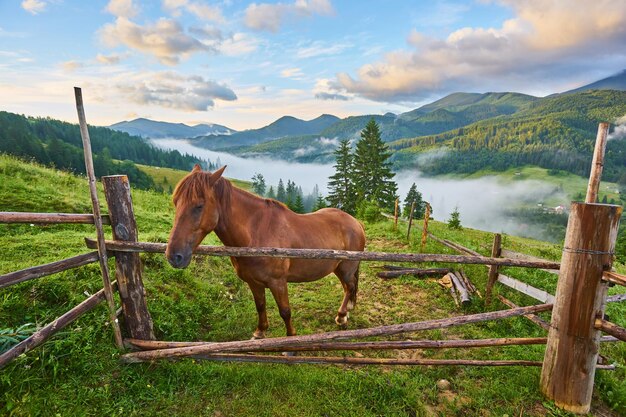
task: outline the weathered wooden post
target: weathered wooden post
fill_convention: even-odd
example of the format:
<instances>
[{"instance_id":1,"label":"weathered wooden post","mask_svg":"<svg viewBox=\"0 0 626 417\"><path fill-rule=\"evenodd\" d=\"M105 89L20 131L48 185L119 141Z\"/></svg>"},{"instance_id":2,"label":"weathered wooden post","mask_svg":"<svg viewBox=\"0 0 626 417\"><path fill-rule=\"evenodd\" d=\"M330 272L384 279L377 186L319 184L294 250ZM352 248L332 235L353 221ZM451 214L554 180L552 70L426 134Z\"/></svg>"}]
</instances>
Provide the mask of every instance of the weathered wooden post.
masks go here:
<instances>
[{"instance_id":1,"label":"weathered wooden post","mask_svg":"<svg viewBox=\"0 0 626 417\"><path fill-rule=\"evenodd\" d=\"M603 167L609 123L599 123L585 203L573 203L568 223L555 301L541 376L541 389L547 397L555 401L557 406L576 413L585 414L589 412L599 349L600 331L596 326L596 320L603 318L607 288L607 283L601 279L604 271L610 272L622 208L618 206L593 204L597 201Z\"/></svg>"},{"instance_id":2,"label":"weathered wooden post","mask_svg":"<svg viewBox=\"0 0 626 417\"><path fill-rule=\"evenodd\" d=\"M431 207L429 203L426 203L424 218L423 228L421 240L420 252L423 252L424 249L427 241L428 231L428 224L431 212Z\"/></svg>"},{"instance_id":3,"label":"weathered wooden post","mask_svg":"<svg viewBox=\"0 0 626 417\"><path fill-rule=\"evenodd\" d=\"M485 304L488 305L490 304L492 296L492 290L494 285L498 278L499 271L499 267L496 265L489 265L488 276L488 280L486 289L485 300ZM492 248L491 257L497 258L501 256L501 234L497 233L499 234L494 234L494 238Z\"/></svg>"},{"instance_id":4,"label":"weathered wooden post","mask_svg":"<svg viewBox=\"0 0 626 417\"><path fill-rule=\"evenodd\" d=\"M413 214L414 214L415 202L413 201L411 205L411 209L410 210L408 227L407 232L407 241L410 237L410 231L412 226Z\"/></svg>"},{"instance_id":5,"label":"weathered wooden post","mask_svg":"<svg viewBox=\"0 0 626 417\"><path fill-rule=\"evenodd\" d=\"M582 203L572 203L563 252L557 289L541 376L541 390L550 399L554 400L557 406L575 413L585 414L589 413L599 347L600 331L595 328L595 320L603 317L607 286L602 280L603 271L610 270L622 208L618 206Z\"/></svg>"},{"instance_id":6,"label":"weathered wooden post","mask_svg":"<svg viewBox=\"0 0 626 417\"><path fill-rule=\"evenodd\" d=\"M398 211L399 205L399 200L397 197L395 201L394 216L394 231L397 230L398 215L399 215Z\"/></svg>"},{"instance_id":7,"label":"weathered wooden post","mask_svg":"<svg viewBox=\"0 0 626 417\"><path fill-rule=\"evenodd\" d=\"M128 335L133 339L154 340L152 319L148 310L145 298L145 291L141 276L141 264L139 253L117 252L115 258L117 282L122 305L125 326ZM133 208L129 182L127 176L121 175L102 177L113 233L113 238L120 241L137 242L138 238L137 226Z\"/></svg>"}]
</instances>

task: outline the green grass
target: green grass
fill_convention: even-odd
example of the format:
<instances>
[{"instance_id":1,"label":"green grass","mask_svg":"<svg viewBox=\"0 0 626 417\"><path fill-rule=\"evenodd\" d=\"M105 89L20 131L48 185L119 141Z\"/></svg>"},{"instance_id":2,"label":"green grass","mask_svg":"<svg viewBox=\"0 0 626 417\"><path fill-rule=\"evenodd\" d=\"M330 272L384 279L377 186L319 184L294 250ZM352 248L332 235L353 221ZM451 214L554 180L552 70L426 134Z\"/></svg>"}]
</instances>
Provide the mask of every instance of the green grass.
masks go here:
<instances>
[{"instance_id":1,"label":"green grass","mask_svg":"<svg viewBox=\"0 0 626 417\"><path fill-rule=\"evenodd\" d=\"M539 368L405 367L361 367L292 365L221 364L188 360L131 365L121 365L106 318L107 310L102 304L39 348L19 358L0 372L0 415L15 416L41 415L206 416L258 415L263 416L520 416L566 416L543 398L538 388ZM256 310L247 286L235 275L227 258L197 257L186 270L173 270L160 254L142 254L144 283L157 337L163 340L205 340L218 341L248 339L256 324ZM476 298L468 309L457 309L448 294L433 280L401 279L382 281L375 276L381 263L362 263L358 305L350 318L349 329L430 319L484 311L483 301ZM0 290L0 328L14 328L28 322L47 323L102 287L98 266L91 265ZM0 155L0 210L90 212L86 180ZM62 226L0 225L0 274L87 251L81 239L94 236L93 226ZM335 330L334 317L343 295L338 279L330 276L317 282L289 285L294 322L300 335ZM166 241L174 212L168 194L131 190L142 241ZM542 336L544 332L524 318L418 333L409 337L433 339ZM601 353L620 365L618 372L598 372L594 409L612 406L622 413L626 411L625 365L626 351L625 344L603 344ZM420 350L363 354L385 357L401 357L542 360L542 346L453 350ZM369 250L393 252L418 252L421 222L417 222L412 236L407 242L405 224L394 232L391 221L366 225ZM438 221L429 223L434 235L453 240L487 255L490 251L492 234L470 229L454 232ZM505 235L504 247L551 259L559 259L559 246ZM512 267L504 272L553 292L555 283L554 275ZM268 294L269 337L286 334L273 299ZM481 290L486 282L486 267L466 265L465 271ZM624 305L610 304L608 312L612 320L626 326ZM498 285L496 291L525 306L534 301ZM451 394L438 392L435 383L443 377L452 383ZM453 253L431 240L424 251L434 253ZM357 355L352 352L336 352L328 355ZM217 244L213 234L204 243ZM491 309L503 309L496 301Z\"/></svg>"}]
</instances>

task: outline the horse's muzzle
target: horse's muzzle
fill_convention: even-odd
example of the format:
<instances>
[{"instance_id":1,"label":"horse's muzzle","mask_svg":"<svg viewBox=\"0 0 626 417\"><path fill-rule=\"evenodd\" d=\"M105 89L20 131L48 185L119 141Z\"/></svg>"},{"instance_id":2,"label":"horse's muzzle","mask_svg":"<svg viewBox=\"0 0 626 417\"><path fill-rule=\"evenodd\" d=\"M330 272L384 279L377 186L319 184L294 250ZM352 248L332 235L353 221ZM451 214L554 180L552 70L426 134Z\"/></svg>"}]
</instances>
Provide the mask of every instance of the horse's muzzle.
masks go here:
<instances>
[{"instance_id":1,"label":"horse's muzzle","mask_svg":"<svg viewBox=\"0 0 626 417\"><path fill-rule=\"evenodd\" d=\"M179 252L174 253L167 254L167 259L172 267L181 269L186 267L189 265L191 258L191 253L186 254Z\"/></svg>"}]
</instances>

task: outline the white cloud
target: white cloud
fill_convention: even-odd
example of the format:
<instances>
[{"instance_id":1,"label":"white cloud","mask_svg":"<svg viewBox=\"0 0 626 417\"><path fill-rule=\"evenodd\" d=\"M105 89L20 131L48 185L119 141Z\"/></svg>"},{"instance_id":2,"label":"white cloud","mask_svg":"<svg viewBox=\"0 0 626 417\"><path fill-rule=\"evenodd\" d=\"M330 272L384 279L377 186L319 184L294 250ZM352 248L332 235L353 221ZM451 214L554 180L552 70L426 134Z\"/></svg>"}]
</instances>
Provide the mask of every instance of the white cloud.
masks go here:
<instances>
[{"instance_id":1,"label":"white cloud","mask_svg":"<svg viewBox=\"0 0 626 417\"><path fill-rule=\"evenodd\" d=\"M247 34L243 33L235 33L222 41L217 47L218 51L225 55L232 56L244 55L252 52L258 49L260 42L258 39L254 38Z\"/></svg>"},{"instance_id":2,"label":"white cloud","mask_svg":"<svg viewBox=\"0 0 626 417\"><path fill-rule=\"evenodd\" d=\"M286 78L300 79L304 74L301 69L302 68L289 68L281 71L281 77Z\"/></svg>"},{"instance_id":3,"label":"white cloud","mask_svg":"<svg viewBox=\"0 0 626 417\"><path fill-rule=\"evenodd\" d=\"M528 85L557 74L563 74L563 69L567 68L570 74L599 64L593 58L602 58L621 50L626 42L626 3L622 0L606 0L594 2L583 0L494 0L511 8L516 15L497 28L462 28L451 33L445 38L429 38L415 31L410 34L407 41L414 49L390 52L380 61L365 65L358 69L356 76L341 72L333 86L338 92L345 91L376 101L414 101L436 92L470 88L479 85L483 88L494 89ZM622 54L622 61L626 63L626 57Z\"/></svg>"},{"instance_id":4,"label":"white cloud","mask_svg":"<svg viewBox=\"0 0 626 417\"><path fill-rule=\"evenodd\" d=\"M23 0L21 4L22 8L32 14L37 14L42 12L46 10L47 2L42 0Z\"/></svg>"},{"instance_id":5,"label":"white cloud","mask_svg":"<svg viewBox=\"0 0 626 417\"><path fill-rule=\"evenodd\" d=\"M330 146L335 147L339 146L339 139L337 138L332 138L320 137L318 140L319 143L323 146Z\"/></svg>"},{"instance_id":6,"label":"white cloud","mask_svg":"<svg viewBox=\"0 0 626 417\"><path fill-rule=\"evenodd\" d=\"M108 65L112 65L116 64L120 62L122 58L122 56L115 54L109 55L97 54L96 59L96 61L102 64Z\"/></svg>"},{"instance_id":7,"label":"white cloud","mask_svg":"<svg viewBox=\"0 0 626 417\"><path fill-rule=\"evenodd\" d=\"M344 42L334 43L329 44L325 42L321 41L313 41L308 46L299 48L296 53L297 58L310 58L319 56L323 56L336 55L341 53L347 49L348 49L354 46L349 43Z\"/></svg>"},{"instance_id":8,"label":"white cloud","mask_svg":"<svg viewBox=\"0 0 626 417\"><path fill-rule=\"evenodd\" d=\"M133 0L110 0L106 7L106 11L107 11L115 16L119 17L132 18L138 14L138 10L137 6L133 4Z\"/></svg>"},{"instance_id":9,"label":"white cloud","mask_svg":"<svg viewBox=\"0 0 626 417\"><path fill-rule=\"evenodd\" d=\"M100 31L100 37L107 46L114 47L120 45L124 45L141 52L155 56L162 63L168 65L174 65L178 63L181 57L184 58L194 53L204 51L214 51L214 49L186 33L178 22L170 19L159 19L156 23L143 26L138 25L124 17L118 17L114 23L106 24Z\"/></svg>"},{"instance_id":10,"label":"white cloud","mask_svg":"<svg viewBox=\"0 0 626 417\"><path fill-rule=\"evenodd\" d=\"M153 105L191 112L196 111L204 111L214 107L216 100L232 101L237 100L236 94L229 87L211 80L207 80L200 76L187 76L171 71L165 72L141 73L126 79L120 79L115 84L119 92L135 103L145 105Z\"/></svg>"},{"instance_id":11,"label":"white cloud","mask_svg":"<svg viewBox=\"0 0 626 417\"><path fill-rule=\"evenodd\" d=\"M264 31L277 32L284 21L288 18L298 18L311 16L315 14L320 15L332 15L334 10L329 0L297 0L292 3L253 3L248 6L245 11L244 23L250 28L255 30Z\"/></svg>"},{"instance_id":12,"label":"white cloud","mask_svg":"<svg viewBox=\"0 0 626 417\"><path fill-rule=\"evenodd\" d=\"M206 20L220 22L224 20L221 9L216 6L209 5L199 1L179 0L163 0L163 7L176 17L180 16L183 9L201 19Z\"/></svg>"},{"instance_id":13,"label":"white cloud","mask_svg":"<svg viewBox=\"0 0 626 417\"><path fill-rule=\"evenodd\" d=\"M62 63L61 65L64 71L69 72L73 72L82 67L83 67L83 64L77 61L73 60L69 61L67 61Z\"/></svg>"}]
</instances>

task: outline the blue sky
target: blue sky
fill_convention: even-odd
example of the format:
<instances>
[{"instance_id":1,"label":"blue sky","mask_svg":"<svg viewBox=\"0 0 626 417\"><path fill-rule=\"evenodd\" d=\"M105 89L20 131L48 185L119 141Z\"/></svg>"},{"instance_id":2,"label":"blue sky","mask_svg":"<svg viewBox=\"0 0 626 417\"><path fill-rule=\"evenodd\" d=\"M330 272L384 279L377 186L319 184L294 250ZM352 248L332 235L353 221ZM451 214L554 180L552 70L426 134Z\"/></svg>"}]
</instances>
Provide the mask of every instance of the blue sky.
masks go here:
<instances>
[{"instance_id":1,"label":"blue sky","mask_svg":"<svg viewBox=\"0 0 626 417\"><path fill-rule=\"evenodd\" d=\"M349 115L407 111L452 92L516 91L536 95L545 95L565 90L626 69L626 0L480 0L470 1L436 0L424 1L288 0L268 2L181 0L127 0L93 1L57 0L4 0L0 2L0 109L35 116L48 116L76 123L72 86L82 86L89 123L103 125L139 117L182 123L214 122L238 129L261 127L286 114L309 120L327 112L342 117Z\"/></svg>"}]
</instances>

